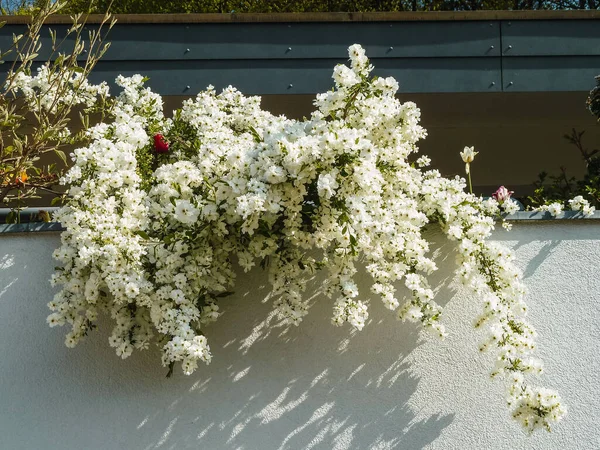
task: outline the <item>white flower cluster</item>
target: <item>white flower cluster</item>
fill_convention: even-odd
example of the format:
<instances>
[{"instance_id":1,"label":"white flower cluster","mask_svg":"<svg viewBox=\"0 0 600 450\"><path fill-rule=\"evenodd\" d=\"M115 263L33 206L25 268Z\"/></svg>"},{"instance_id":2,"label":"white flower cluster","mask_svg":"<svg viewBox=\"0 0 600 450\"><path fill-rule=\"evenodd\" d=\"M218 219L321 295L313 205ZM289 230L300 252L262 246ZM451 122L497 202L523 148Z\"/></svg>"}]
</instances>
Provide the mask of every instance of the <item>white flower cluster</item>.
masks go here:
<instances>
[{"instance_id":1,"label":"white flower cluster","mask_svg":"<svg viewBox=\"0 0 600 450\"><path fill-rule=\"evenodd\" d=\"M129 356L134 348L146 348L153 334L148 307L152 302L153 287L144 268L144 257L148 251L145 242L136 232L143 231L148 226L148 211L145 203L146 193L140 189L140 177L137 172L136 151L148 144L149 139L145 129L150 123L146 117L138 113L153 98L153 94L139 96L133 104L118 103L115 110L115 122L109 126L102 124L88 131L94 139L89 147L77 149L73 155L75 164L61 181L72 185L69 191L71 198L70 204L60 209L54 218L68 229L61 235L62 245L53 255L64 265L53 277L52 282L64 286L48 306L55 312L48 317L50 326L68 323L72 326L65 341L68 346L75 346L93 327L100 310L108 310L116 324L109 342L123 358ZM119 80L126 91L132 88L133 80Z\"/></svg>"},{"instance_id":2,"label":"white flower cluster","mask_svg":"<svg viewBox=\"0 0 600 450\"><path fill-rule=\"evenodd\" d=\"M53 70L50 64L46 63L38 68L35 76L29 75L22 71L16 73L11 89L22 93L31 111L36 113L45 112L55 113L63 105L69 105L73 106L82 105L86 108L90 108L95 105L99 97L107 97L109 93L108 83L103 82L98 85L93 85L79 72L72 72L69 76L65 76L64 71Z\"/></svg>"},{"instance_id":3,"label":"white flower cluster","mask_svg":"<svg viewBox=\"0 0 600 450\"><path fill-rule=\"evenodd\" d=\"M581 195L579 195L568 201L572 211L581 211L584 216L588 217L593 215L595 211L595 207L590 205L588 200L584 199Z\"/></svg>"},{"instance_id":4,"label":"white flower cluster","mask_svg":"<svg viewBox=\"0 0 600 450\"><path fill-rule=\"evenodd\" d=\"M569 206L572 211L578 211L582 213L585 217L589 217L594 215L595 210L594 206L590 205L589 201L585 199L580 195L579 195L569 200L568 201ZM539 207L534 209L533 211L548 212L554 217L556 217L564 211L563 203L559 202L552 202L550 203Z\"/></svg>"},{"instance_id":5,"label":"white flower cluster","mask_svg":"<svg viewBox=\"0 0 600 450\"><path fill-rule=\"evenodd\" d=\"M203 326L219 318L219 301L234 284L234 260L247 271L257 263L268 270L276 309L283 320L298 325L310 306L302 294L307 279L319 268L328 271L325 293L334 298L332 323L362 329L368 320L368 295L359 291L354 279L359 261L373 278L371 291L402 319L420 323L440 338L446 335L427 275L437 270L422 230L428 223L439 223L449 238L459 242L459 278L483 299L484 313L477 324L489 324L489 338L484 345L498 353L497 375L508 375L514 414L529 430L559 420L564 411L556 393L527 385L521 374L539 371L540 364L530 356L535 332L525 320L524 288L509 251L488 241L499 206L495 199L484 201L466 192L463 178L445 179L435 169L424 172L410 161L426 131L419 125L420 111L413 103L400 103L395 96L398 86L394 78L369 78L372 67L359 44L349 48L351 67L340 65L334 69L335 90L316 96L317 110L306 121L294 121L260 110L260 98L247 98L231 87L218 94L211 88L188 101L168 120L162 116L160 98L142 87L142 77L118 80L126 91L118 98L114 123L91 129L92 145L75 152L75 165L63 181L70 183L72 200L56 217L67 227L55 256L64 264L53 280L63 287L50 306L54 312L48 319L51 325L70 323L67 345L74 344L93 327L99 308L109 311L116 323L110 342L124 358L135 348L145 348L153 335L163 352L164 366L180 362L187 375L195 370L199 361L209 362L211 357ZM422 156L415 162L418 167L428 166L430 159ZM408 298L398 290L401 281L408 290ZM152 148L151 136L161 147Z\"/></svg>"}]
</instances>

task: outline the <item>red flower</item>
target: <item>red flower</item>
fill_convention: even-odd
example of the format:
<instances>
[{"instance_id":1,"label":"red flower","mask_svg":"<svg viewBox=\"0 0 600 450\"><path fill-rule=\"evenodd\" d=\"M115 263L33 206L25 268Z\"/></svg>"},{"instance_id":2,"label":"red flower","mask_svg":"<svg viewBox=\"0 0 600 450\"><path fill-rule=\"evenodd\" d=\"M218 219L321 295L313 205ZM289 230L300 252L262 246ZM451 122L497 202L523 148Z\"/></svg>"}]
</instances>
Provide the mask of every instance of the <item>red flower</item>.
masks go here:
<instances>
[{"instance_id":1,"label":"red flower","mask_svg":"<svg viewBox=\"0 0 600 450\"><path fill-rule=\"evenodd\" d=\"M154 145L156 153L167 153L169 150L169 144L165 139L163 135L159 133L158 133L154 135Z\"/></svg>"}]
</instances>

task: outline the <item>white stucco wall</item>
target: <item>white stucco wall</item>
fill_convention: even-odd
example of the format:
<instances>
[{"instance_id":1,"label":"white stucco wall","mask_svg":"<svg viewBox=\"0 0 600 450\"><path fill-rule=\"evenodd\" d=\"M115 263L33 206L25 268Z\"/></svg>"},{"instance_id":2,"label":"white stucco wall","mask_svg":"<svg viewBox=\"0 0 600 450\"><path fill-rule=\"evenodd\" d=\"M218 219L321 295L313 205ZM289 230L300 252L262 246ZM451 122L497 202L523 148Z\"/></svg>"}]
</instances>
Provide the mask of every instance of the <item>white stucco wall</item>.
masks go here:
<instances>
[{"instance_id":1,"label":"white stucco wall","mask_svg":"<svg viewBox=\"0 0 600 450\"><path fill-rule=\"evenodd\" d=\"M598 312L600 285L600 223L565 221L516 225L510 234L499 230L494 237L514 248L529 288L530 319L539 331L539 352L547 366L541 384L559 389L570 414L552 434L543 432L528 438L509 417L503 401L503 383L489 380L490 358L477 352L479 337L470 324L479 309L477 300L453 289L448 282L453 248L444 243L439 251L441 269L435 279L446 280L436 299L446 307L444 320L451 336L444 342L421 338L414 325L401 323L377 301L372 301L370 322L361 333L330 326L331 302L316 297L310 314L299 328L269 327L275 323L261 270L240 276L235 295L222 301L225 314L207 332L215 359L188 378L178 371L168 380L155 349L121 361L108 346L106 325L74 350L63 346L64 329L47 327L45 320L52 292L47 281L55 265L50 254L58 242L58 233L0 235L0 449L248 449L562 449L600 449L600 372Z\"/></svg>"}]
</instances>

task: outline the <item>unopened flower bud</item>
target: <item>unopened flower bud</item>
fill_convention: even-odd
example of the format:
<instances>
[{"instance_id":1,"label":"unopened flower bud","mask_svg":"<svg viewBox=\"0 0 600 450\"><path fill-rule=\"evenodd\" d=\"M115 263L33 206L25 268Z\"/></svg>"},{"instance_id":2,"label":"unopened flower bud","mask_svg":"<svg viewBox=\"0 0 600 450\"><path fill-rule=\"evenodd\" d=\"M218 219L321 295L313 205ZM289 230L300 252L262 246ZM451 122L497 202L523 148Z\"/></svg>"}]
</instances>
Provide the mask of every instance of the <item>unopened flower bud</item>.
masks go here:
<instances>
[{"instance_id":1,"label":"unopened flower bud","mask_svg":"<svg viewBox=\"0 0 600 450\"><path fill-rule=\"evenodd\" d=\"M514 194L514 191L510 191L504 186L500 186L491 196L501 204L510 199L511 195Z\"/></svg>"},{"instance_id":2,"label":"unopened flower bud","mask_svg":"<svg viewBox=\"0 0 600 450\"><path fill-rule=\"evenodd\" d=\"M474 151L474 147L465 147L463 152L460 152L460 155L464 162L468 164L474 161L474 157L479 153Z\"/></svg>"}]
</instances>

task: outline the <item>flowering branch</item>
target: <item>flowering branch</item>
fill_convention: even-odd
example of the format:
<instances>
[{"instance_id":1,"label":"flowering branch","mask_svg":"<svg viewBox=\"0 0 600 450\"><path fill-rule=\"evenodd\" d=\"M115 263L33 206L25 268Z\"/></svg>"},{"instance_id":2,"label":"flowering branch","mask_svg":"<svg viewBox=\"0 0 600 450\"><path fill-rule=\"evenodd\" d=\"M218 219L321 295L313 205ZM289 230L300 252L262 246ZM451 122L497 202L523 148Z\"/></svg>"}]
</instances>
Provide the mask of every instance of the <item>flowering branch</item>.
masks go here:
<instances>
[{"instance_id":1,"label":"flowering branch","mask_svg":"<svg viewBox=\"0 0 600 450\"><path fill-rule=\"evenodd\" d=\"M105 16L97 30L89 33L89 39L84 41L82 35L84 22L79 15L73 17L73 23L62 40L57 42L55 31L50 30L52 50L49 59L38 68L36 74L32 75L32 66L41 48L40 35L45 20L50 16L59 12L65 5L64 1L42 0L39 4L39 9L32 18L26 33L14 37L12 47L0 55L2 60L12 53L13 62L0 91L0 114L4 118L0 128L0 202L14 210L11 215L16 221L24 199L35 198L39 190L55 194L54 186L63 170L58 162L44 167L39 167L39 158L52 151L66 167L67 163L64 149L68 146L84 144L85 134L71 132L67 127L70 121L69 114L79 110L85 127L90 113L108 110L108 86L105 82L96 86L88 83L87 77L108 48L105 42L106 33L114 24L109 15ZM73 40L73 49L64 53L63 45L67 39ZM79 61L85 55L81 66Z\"/></svg>"},{"instance_id":2,"label":"flowering branch","mask_svg":"<svg viewBox=\"0 0 600 450\"><path fill-rule=\"evenodd\" d=\"M400 103L395 96L399 86L393 78L369 78L372 67L359 44L349 48L351 66L339 65L333 70L336 89L316 96L316 111L304 122L295 121L263 111L258 97L245 97L231 86L218 95L212 87L185 102L171 120L164 117L161 98L144 87L142 76L116 79L123 91L114 103L114 122L89 128L90 145L74 151L75 166L63 178L72 199L55 216L67 227L55 256L63 264L52 280L63 288L50 304L49 325L71 325L65 344L75 346L95 324L99 310L108 310L115 323L109 342L122 359L154 342L162 349L162 363L171 373L177 362L187 375L212 357L204 329L220 315L219 300L230 293L235 281L234 262L246 271L258 263L267 271L278 316L287 323L298 325L310 308L302 293L308 279L316 270L326 270L325 294L333 300L332 323L362 329L367 324L370 295L359 291L355 279L359 260L372 278L371 292L403 320L419 323L436 337L445 337L441 309L426 278L437 269L422 231L428 224L438 223L449 238L457 242L459 256L457 275L483 302L483 313L476 324L487 327L489 337L480 348L494 351L498 359L492 375L507 377L509 401L515 417L530 431L560 420L565 410L555 392L529 385L524 376L541 371L540 363L531 356L535 331L525 319L524 287L510 251L488 241L500 210L499 198L484 200L466 192L464 178L445 179L435 170L421 170L431 162L424 155L412 162L418 143L427 133L419 124L420 111L412 102Z\"/></svg>"}]
</instances>

